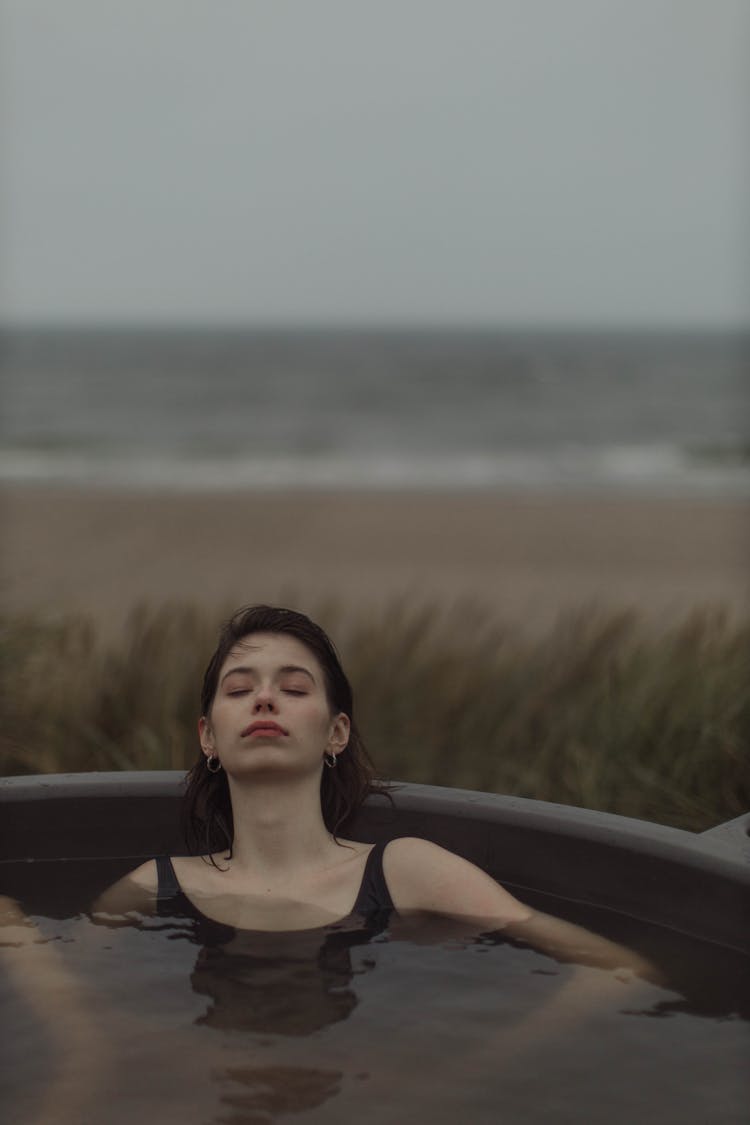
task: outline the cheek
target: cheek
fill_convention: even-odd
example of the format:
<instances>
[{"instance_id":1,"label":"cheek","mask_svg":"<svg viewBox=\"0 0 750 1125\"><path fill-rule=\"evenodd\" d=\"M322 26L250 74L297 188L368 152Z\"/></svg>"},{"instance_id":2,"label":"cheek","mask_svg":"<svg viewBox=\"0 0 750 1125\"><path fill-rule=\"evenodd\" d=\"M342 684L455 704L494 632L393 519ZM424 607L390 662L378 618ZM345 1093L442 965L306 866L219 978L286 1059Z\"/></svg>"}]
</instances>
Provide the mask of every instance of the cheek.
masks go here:
<instances>
[{"instance_id":1,"label":"cheek","mask_svg":"<svg viewBox=\"0 0 750 1125\"><path fill-rule=\"evenodd\" d=\"M207 718L207 730L213 733L220 729L227 720L225 709L222 705L221 701L216 700L212 706L211 710Z\"/></svg>"},{"instance_id":2,"label":"cheek","mask_svg":"<svg viewBox=\"0 0 750 1125\"><path fill-rule=\"evenodd\" d=\"M316 701L310 705L306 716L311 725L315 725L321 733L327 735L333 720L329 710L326 704L322 705Z\"/></svg>"}]
</instances>

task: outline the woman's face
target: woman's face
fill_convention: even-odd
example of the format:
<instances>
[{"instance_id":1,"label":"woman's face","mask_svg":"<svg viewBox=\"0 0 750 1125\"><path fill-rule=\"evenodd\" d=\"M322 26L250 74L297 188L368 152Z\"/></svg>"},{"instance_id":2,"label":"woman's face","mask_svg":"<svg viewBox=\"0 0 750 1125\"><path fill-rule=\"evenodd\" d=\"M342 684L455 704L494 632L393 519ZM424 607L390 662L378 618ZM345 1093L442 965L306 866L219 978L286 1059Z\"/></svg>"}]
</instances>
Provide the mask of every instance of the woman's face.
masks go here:
<instances>
[{"instance_id":1,"label":"woman's face","mask_svg":"<svg viewBox=\"0 0 750 1125\"><path fill-rule=\"evenodd\" d=\"M323 669L311 651L297 639L285 634L255 633L243 638L228 655L219 672L217 691L208 716L203 716L198 724L203 754L218 756L229 775L271 770L320 771L324 754L342 752L348 740L350 723L346 715L332 713L327 697Z\"/></svg>"}]
</instances>

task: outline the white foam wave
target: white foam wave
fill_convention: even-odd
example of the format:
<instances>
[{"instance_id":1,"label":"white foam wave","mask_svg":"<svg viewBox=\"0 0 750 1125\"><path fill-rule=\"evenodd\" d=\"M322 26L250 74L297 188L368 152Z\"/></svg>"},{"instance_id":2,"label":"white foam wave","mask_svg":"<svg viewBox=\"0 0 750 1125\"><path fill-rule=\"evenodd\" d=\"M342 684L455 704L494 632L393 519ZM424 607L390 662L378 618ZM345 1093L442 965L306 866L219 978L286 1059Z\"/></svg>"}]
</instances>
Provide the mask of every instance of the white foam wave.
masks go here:
<instances>
[{"instance_id":1,"label":"white foam wave","mask_svg":"<svg viewBox=\"0 0 750 1125\"><path fill-rule=\"evenodd\" d=\"M483 490L494 489L533 490L562 490L602 488L689 494L750 495L750 468L745 464L712 463L690 457L686 452L674 446L614 446L591 448L575 446L539 451L511 451L498 455L458 455L454 456L387 454L357 457L345 454L193 459L169 456L0 449L0 480L10 483L40 483L91 487L189 491L252 490Z\"/></svg>"}]
</instances>

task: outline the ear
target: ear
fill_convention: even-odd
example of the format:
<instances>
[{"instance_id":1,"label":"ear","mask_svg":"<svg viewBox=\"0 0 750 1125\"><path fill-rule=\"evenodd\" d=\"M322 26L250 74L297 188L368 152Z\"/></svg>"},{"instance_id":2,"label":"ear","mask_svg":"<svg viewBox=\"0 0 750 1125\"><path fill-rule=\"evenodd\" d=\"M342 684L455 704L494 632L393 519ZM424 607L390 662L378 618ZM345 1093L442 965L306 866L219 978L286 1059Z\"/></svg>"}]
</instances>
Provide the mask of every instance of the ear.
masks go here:
<instances>
[{"instance_id":1,"label":"ear","mask_svg":"<svg viewBox=\"0 0 750 1125\"><path fill-rule=\"evenodd\" d=\"M351 726L349 717L342 712L337 715L332 724L327 750L328 753L338 754L345 750L349 740Z\"/></svg>"},{"instance_id":2,"label":"ear","mask_svg":"<svg viewBox=\"0 0 750 1125\"><path fill-rule=\"evenodd\" d=\"M198 732L202 750L205 756L210 758L214 753L214 746L213 733L209 721L205 716L201 716L198 722Z\"/></svg>"}]
</instances>

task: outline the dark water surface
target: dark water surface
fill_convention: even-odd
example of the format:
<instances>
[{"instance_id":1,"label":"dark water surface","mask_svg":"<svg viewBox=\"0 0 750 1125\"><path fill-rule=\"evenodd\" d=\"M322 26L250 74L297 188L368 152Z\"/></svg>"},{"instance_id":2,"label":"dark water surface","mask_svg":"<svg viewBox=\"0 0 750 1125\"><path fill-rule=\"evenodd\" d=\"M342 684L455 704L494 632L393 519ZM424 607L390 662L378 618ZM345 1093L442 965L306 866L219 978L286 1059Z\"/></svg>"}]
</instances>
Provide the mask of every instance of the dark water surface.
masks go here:
<instances>
[{"instance_id":1,"label":"dark water surface","mask_svg":"<svg viewBox=\"0 0 750 1125\"><path fill-rule=\"evenodd\" d=\"M747 1121L750 996L747 956L626 918L565 904L564 914L648 954L665 975L663 986L555 960L501 936L446 929L438 919L395 920L381 933L335 927L282 935L242 932L213 941L192 918L144 917L118 926L93 923L86 914L65 915L66 888L76 883L72 864L59 865L46 912L38 889L25 904L36 931L0 930L4 1122L32 1122L52 1090L55 1121L194 1123L248 1125L286 1119L314 1122L551 1122L600 1121L738 1125Z\"/></svg>"}]
</instances>

